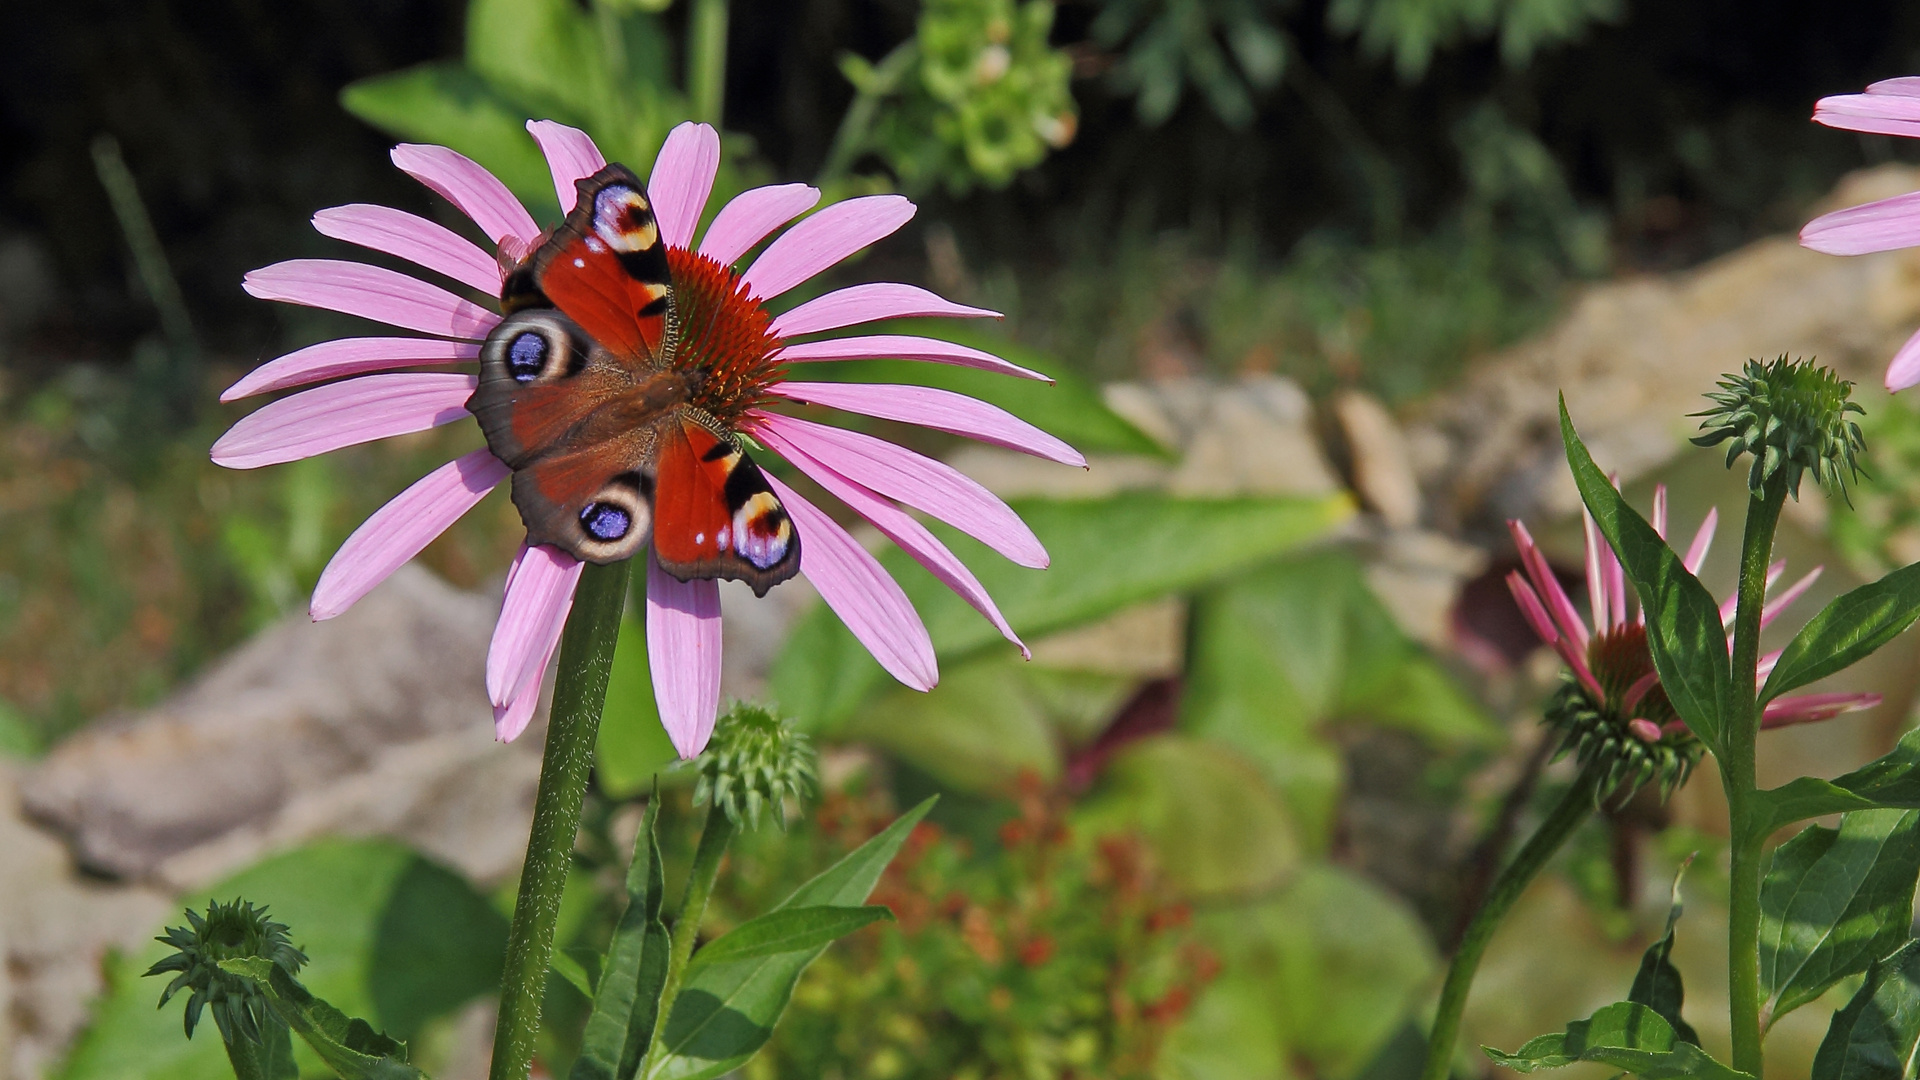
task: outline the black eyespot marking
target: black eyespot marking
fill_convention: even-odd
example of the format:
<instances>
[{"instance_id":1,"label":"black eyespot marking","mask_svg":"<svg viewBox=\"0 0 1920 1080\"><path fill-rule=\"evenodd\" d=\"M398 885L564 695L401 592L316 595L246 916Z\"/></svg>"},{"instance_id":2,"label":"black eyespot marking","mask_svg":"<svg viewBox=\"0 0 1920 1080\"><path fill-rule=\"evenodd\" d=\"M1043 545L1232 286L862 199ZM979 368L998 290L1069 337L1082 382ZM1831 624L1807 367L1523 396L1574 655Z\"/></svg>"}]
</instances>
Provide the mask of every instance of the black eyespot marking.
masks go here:
<instances>
[{"instance_id":1,"label":"black eyespot marking","mask_svg":"<svg viewBox=\"0 0 1920 1080\"><path fill-rule=\"evenodd\" d=\"M627 535L632 526L632 517L626 509L611 503L598 502L588 504L580 513L581 524L592 537L603 542L617 541Z\"/></svg>"},{"instance_id":2,"label":"black eyespot marking","mask_svg":"<svg viewBox=\"0 0 1920 1080\"><path fill-rule=\"evenodd\" d=\"M542 334L532 331L525 331L513 338L508 347L508 371L517 383L528 383L540 376L546 366L549 344Z\"/></svg>"}]
</instances>

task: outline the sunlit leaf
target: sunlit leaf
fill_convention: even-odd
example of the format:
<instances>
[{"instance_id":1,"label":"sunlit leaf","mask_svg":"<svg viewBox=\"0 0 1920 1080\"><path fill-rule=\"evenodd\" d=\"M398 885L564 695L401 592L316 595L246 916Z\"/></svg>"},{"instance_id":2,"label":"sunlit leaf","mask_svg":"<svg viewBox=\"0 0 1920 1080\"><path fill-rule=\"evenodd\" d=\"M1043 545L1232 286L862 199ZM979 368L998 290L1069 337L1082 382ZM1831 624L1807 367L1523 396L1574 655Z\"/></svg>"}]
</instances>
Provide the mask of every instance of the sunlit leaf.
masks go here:
<instances>
[{"instance_id":1,"label":"sunlit leaf","mask_svg":"<svg viewBox=\"0 0 1920 1080\"><path fill-rule=\"evenodd\" d=\"M405 1045L379 1032L363 1019L351 1017L314 995L272 961L262 958L237 958L220 962L221 970L250 980L264 992L272 1009L304 1041L340 1080L425 1080L423 1072L408 1064Z\"/></svg>"},{"instance_id":2,"label":"sunlit leaf","mask_svg":"<svg viewBox=\"0 0 1920 1080\"><path fill-rule=\"evenodd\" d=\"M1565 1031L1536 1037L1511 1055L1486 1046L1482 1049L1496 1064L1523 1073L1563 1067L1577 1062L1592 1061L1623 1069L1645 1080L1735 1080L1752 1078L1713 1059L1696 1044L1679 1039L1671 1026L1652 1007L1632 1002L1619 1002L1602 1008L1586 1020L1569 1022Z\"/></svg>"},{"instance_id":3,"label":"sunlit leaf","mask_svg":"<svg viewBox=\"0 0 1920 1080\"><path fill-rule=\"evenodd\" d=\"M1920 1055L1920 940L1910 940L1895 953L1873 963L1861 988L1844 1008L1834 1014L1827 1034L1816 1054L1811 1073L1813 1080L1906 1080L1914 1074L1915 1055Z\"/></svg>"},{"instance_id":4,"label":"sunlit leaf","mask_svg":"<svg viewBox=\"0 0 1920 1080\"><path fill-rule=\"evenodd\" d=\"M884 906L850 906L814 905L773 911L744 923L700 949L694 958L694 967L759 959L786 954L810 952L878 921L891 921L892 912Z\"/></svg>"},{"instance_id":5,"label":"sunlit leaf","mask_svg":"<svg viewBox=\"0 0 1920 1080\"><path fill-rule=\"evenodd\" d=\"M1893 750L1853 772L1831 780L1802 776L1780 787L1758 793L1756 798L1769 815L1756 822L1755 831L1763 836L1789 824L1815 817L1877 808L1920 809L1920 729L1905 734Z\"/></svg>"},{"instance_id":6,"label":"sunlit leaf","mask_svg":"<svg viewBox=\"0 0 1920 1080\"><path fill-rule=\"evenodd\" d=\"M658 800L657 789L643 816L626 877L626 906L601 963L597 986L587 991L593 1003L570 1080L613 1080L632 1076L654 1034L660 997L667 973L670 936L661 919L663 871L657 836Z\"/></svg>"},{"instance_id":7,"label":"sunlit leaf","mask_svg":"<svg viewBox=\"0 0 1920 1080\"><path fill-rule=\"evenodd\" d=\"M348 112L394 136L411 141L448 145L488 169L524 200L555 214L550 173L544 160L525 129L526 114L498 93L493 87L458 62L434 62L354 82L341 91L341 103Z\"/></svg>"},{"instance_id":8,"label":"sunlit leaf","mask_svg":"<svg viewBox=\"0 0 1920 1080\"><path fill-rule=\"evenodd\" d=\"M1685 1042L1699 1044L1697 1033L1682 1017L1681 1012L1684 1001L1684 989L1681 974L1671 959L1676 925L1683 911L1680 893L1681 882L1692 859L1690 855L1676 874L1664 935L1645 950L1628 996L1629 1002L1645 1005L1653 1009L1672 1026L1678 1038Z\"/></svg>"},{"instance_id":9,"label":"sunlit leaf","mask_svg":"<svg viewBox=\"0 0 1920 1080\"><path fill-rule=\"evenodd\" d=\"M1783 652L1759 696L1762 702L1850 667L1892 640L1920 617L1920 564L1915 564L1835 598L1798 632Z\"/></svg>"}]
</instances>

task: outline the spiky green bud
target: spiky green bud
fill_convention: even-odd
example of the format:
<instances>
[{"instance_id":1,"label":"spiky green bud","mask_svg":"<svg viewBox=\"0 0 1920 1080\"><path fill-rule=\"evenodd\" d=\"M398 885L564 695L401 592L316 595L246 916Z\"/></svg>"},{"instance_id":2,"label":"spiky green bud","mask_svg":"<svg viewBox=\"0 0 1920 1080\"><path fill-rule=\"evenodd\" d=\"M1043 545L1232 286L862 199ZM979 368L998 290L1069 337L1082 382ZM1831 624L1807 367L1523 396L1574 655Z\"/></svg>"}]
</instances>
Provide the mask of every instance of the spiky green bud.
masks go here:
<instances>
[{"instance_id":1,"label":"spiky green bud","mask_svg":"<svg viewBox=\"0 0 1920 1080\"><path fill-rule=\"evenodd\" d=\"M203 1009L210 1008L223 1040L232 1045L238 1038L257 1044L269 1015L265 996L254 983L220 970L219 961L237 958L263 958L271 961L292 976L308 961L305 954L291 944L286 925L269 919L267 910L237 898L226 904L211 899L205 917L190 908L184 912L190 927L170 927L158 940L179 950L155 963L144 975L179 973L161 993L159 1004L163 1008L179 990L191 989L184 1016L185 1035L191 1039Z\"/></svg>"},{"instance_id":2,"label":"spiky green bud","mask_svg":"<svg viewBox=\"0 0 1920 1080\"><path fill-rule=\"evenodd\" d=\"M815 755L809 739L760 706L738 704L719 720L707 749L694 763L700 773L695 792L695 804L716 803L735 826L758 827L762 813L770 810L775 821L785 829L784 802L789 798L802 799L812 791L815 777Z\"/></svg>"},{"instance_id":3,"label":"spiky green bud","mask_svg":"<svg viewBox=\"0 0 1920 1080\"><path fill-rule=\"evenodd\" d=\"M1768 364L1749 359L1741 374L1722 377L1719 391L1705 395L1715 407L1692 415L1701 416L1703 435L1693 438L1696 445L1709 446L1730 440L1726 462L1729 468L1743 452L1753 457L1747 482L1751 492L1758 496L1770 479L1783 475L1787 490L1798 498L1800 479L1809 470L1821 485L1844 495L1847 480L1859 474L1857 457L1865 448L1860 426L1849 417L1865 410L1849 400L1853 383L1836 377L1832 371L1809 360L1789 360L1784 356Z\"/></svg>"}]
</instances>

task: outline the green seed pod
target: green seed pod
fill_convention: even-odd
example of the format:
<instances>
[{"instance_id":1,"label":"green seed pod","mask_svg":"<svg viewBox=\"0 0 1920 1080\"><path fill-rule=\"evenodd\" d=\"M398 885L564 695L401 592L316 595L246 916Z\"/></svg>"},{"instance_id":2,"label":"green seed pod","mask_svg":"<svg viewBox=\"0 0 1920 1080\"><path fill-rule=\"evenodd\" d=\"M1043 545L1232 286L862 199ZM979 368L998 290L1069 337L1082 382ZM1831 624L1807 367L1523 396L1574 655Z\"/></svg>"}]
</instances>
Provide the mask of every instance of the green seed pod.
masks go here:
<instances>
[{"instance_id":1,"label":"green seed pod","mask_svg":"<svg viewBox=\"0 0 1920 1080\"><path fill-rule=\"evenodd\" d=\"M1741 374L1722 377L1719 391L1705 395L1715 406L1699 413L1703 434L1692 439L1697 445L1711 446L1728 441L1728 468L1744 453L1753 457L1748 476L1749 491L1757 495L1776 474L1784 477L1787 490L1798 498L1800 479L1809 470L1822 486L1845 495L1847 479L1859 477L1858 456L1865 449L1859 424L1850 418L1865 411L1849 400L1853 384L1810 360L1789 360L1784 356L1768 364L1749 359Z\"/></svg>"},{"instance_id":2,"label":"green seed pod","mask_svg":"<svg viewBox=\"0 0 1920 1080\"><path fill-rule=\"evenodd\" d=\"M775 821L785 829L784 802L789 798L802 799L812 792L815 775L815 754L809 739L760 706L737 704L719 720L707 749L693 764L700 771L695 793L696 806L712 802L719 806L732 824L757 828L763 812L771 811Z\"/></svg>"}]
</instances>

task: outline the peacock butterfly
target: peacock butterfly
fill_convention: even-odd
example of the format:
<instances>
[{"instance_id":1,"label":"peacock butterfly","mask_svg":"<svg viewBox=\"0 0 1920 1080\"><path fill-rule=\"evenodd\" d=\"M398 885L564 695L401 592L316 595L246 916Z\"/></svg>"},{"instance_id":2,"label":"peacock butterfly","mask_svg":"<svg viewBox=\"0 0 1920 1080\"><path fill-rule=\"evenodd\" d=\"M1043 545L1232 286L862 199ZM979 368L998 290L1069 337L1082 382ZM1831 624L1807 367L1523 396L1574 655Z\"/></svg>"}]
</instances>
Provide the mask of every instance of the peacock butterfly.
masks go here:
<instances>
[{"instance_id":1,"label":"peacock butterfly","mask_svg":"<svg viewBox=\"0 0 1920 1080\"><path fill-rule=\"evenodd\" d=\"M746 581L760 595L799 569L800 540L785 509L725 421L748 404L753 386L713 362L714 306L702 298L741 299L733 272L681 251L694 287L713 279L722 285L678 297L672 267L643 183L629 170L615 163L576 183L578 201L565 220L521 258L503 249L502 320L482 345L480 380L466 407L477 417L491 452L512 469L511 496L528 529L528 544L551 544L587 562L607 563L631 557L651 542L660 567L680 580L723 578ZM778 342L763 336L759 352L770 357Z\"/></svg>"}]
</instances>

